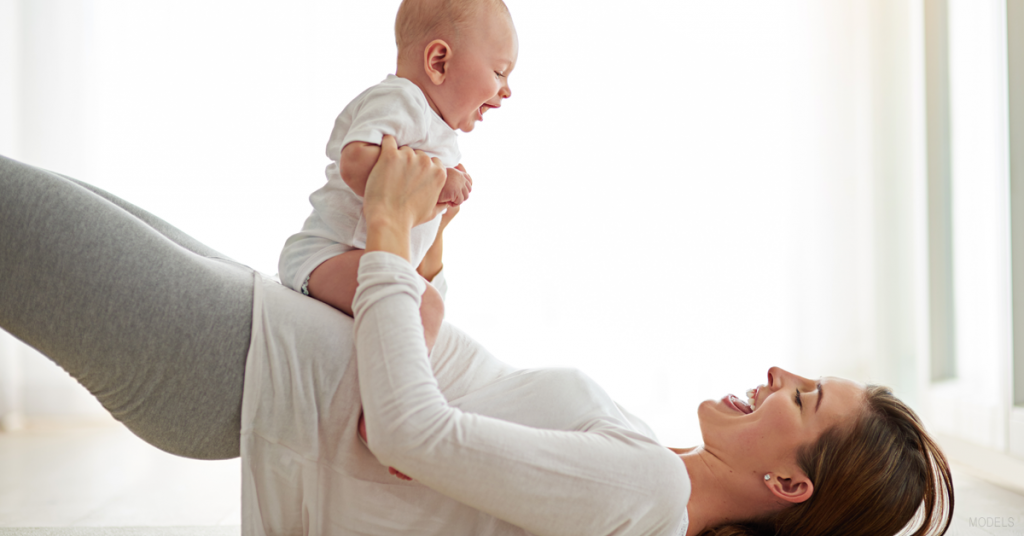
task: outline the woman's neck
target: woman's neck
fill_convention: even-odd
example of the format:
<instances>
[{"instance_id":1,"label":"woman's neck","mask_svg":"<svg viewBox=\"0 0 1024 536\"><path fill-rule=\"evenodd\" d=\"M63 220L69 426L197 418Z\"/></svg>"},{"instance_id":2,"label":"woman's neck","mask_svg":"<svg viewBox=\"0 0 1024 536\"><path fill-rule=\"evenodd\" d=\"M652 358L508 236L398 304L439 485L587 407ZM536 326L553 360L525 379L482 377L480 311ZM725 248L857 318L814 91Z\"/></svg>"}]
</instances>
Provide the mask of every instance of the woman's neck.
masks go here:
<instances>
[{"instance_id":1,"label":"woman's neck","mask_svg":"<svg viewBox=\"0 0 1024 536\"><path fill-rule=\"evenodd\" d=\"M687 507L689 521L686 536L696 536L706 529L759 517L771 513L774 507L767 489L758 485L757 481L739 474L720 459L702 447L688 449L670 449L678 454L686 466L691 485L691 492Z\"/></svg>"}]
</instances>

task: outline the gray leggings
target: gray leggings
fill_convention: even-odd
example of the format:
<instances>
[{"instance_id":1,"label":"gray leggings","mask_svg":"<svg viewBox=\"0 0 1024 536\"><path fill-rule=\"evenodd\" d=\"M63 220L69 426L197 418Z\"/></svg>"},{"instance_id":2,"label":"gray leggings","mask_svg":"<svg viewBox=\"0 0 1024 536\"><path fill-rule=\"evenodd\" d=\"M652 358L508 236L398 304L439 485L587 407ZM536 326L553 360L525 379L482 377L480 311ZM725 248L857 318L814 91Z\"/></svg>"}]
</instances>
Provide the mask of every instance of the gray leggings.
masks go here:
<instances>
[{"instance_id":1,"label":"gray leggings","mask_svg":"<svg viewBox=\"0 0 1024 536\"><path fill-rule=\"evenodd\" d=\"M224 257L156 217L105 192L54 173L36 168L0 156L0 327L49 357L87 388L109 412L143 440L170 453L198 459L224 459L238 456L243 376L251 329L253 285L252 271Z\"/></svg>"}]
</instances>

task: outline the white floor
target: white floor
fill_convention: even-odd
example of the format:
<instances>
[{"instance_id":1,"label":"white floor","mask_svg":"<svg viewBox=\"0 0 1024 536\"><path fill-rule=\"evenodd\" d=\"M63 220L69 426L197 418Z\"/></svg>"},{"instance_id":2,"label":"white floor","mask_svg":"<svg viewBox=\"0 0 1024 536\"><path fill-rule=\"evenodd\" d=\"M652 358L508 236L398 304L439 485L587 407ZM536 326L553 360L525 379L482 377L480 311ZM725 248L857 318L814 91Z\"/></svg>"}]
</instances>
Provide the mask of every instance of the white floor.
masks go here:
<instances>
[{"instance_id":1,"label":"white floor","mask_svg":"<svg viewBox=\"0 0 1024 536\"><path fill-rule=\"evenodd\" d=\"M952 529L947 533L951 536L1011 536L1024 535L1024 496L994 485L969 474L954 471L956 498L955 517Z\"/></svg>"},{"instance_id":2,"label":"white floor","mask_svg":"<svg viewBox=\"0 0 1024 536\"><path fill-rule=\"evenodd\" d=\"M9 528L44 527L232 527L240 524L240 465L238 459L212 462L184 459L160 451L148 445L117 424L38 427L14 433L0 433L0 535L39 532L13 530ZM1024 535L1024 495L993 484L977 476L979 472L955 459L954 474L957 489L955 522L949 536L1001 536Z\"/></svg>"},{"instance_id":3,"label":"white floor","mask_svg":"<svg viewBox=\"0 0 1024 536\"><path fill-rule=\"evenodd\" d=\"M240 524L240 463L238 459L221 461L200 461L182 458L161 451L140 440L119 424L39 428L12 433L0 433L0 527L26 527L219 526Z\"/></svg>"}]
</instances>

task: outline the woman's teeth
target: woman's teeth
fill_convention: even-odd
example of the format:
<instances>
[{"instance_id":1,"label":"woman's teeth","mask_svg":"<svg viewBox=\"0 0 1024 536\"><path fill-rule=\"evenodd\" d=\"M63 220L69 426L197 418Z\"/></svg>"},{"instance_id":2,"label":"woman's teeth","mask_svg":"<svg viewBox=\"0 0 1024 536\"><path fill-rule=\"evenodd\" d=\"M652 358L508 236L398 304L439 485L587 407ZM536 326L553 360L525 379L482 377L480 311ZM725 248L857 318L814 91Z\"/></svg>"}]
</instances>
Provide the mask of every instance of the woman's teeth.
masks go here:
<instances>
[{"instance_id":1,"label":"woman's teeth","mask_svg":"<svg viewBox=\"0 0 1024 536\"><path fill-rule=\"evenodd\" d=\"M749 389L746 393L748 399L748 403L752 411L756 409L755 405L756 401L755 399L756 391L755 389Z\"/></svg>"}]
</instances>

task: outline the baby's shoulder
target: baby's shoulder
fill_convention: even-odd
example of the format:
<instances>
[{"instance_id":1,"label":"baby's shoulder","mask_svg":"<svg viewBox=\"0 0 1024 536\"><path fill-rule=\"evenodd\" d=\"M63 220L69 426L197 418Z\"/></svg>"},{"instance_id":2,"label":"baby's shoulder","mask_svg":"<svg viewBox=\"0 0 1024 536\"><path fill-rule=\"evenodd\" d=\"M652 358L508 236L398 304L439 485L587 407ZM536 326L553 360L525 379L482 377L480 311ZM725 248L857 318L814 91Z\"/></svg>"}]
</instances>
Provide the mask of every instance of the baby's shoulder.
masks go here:
<instances>
[{"instance_id":1,"label":"baby's shoulder","mask_svg":"<svg viewBox=\"0 0 1024 536\"><path fill-rule=\"evenodd\" d=\"M347 106L357 113L361 110L368 109L388 108L393 109L402 109L408 113L419 115L425 114L429 107L425 97L419 87L409 80L389 74L385 80L365 90Z\"/></svg>"}]
</instances>

